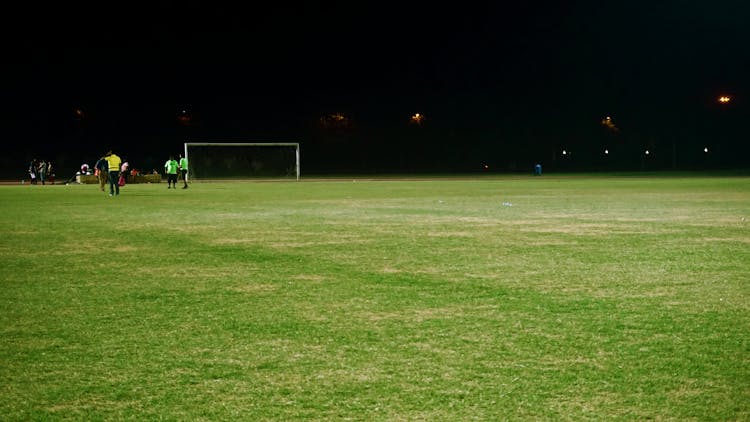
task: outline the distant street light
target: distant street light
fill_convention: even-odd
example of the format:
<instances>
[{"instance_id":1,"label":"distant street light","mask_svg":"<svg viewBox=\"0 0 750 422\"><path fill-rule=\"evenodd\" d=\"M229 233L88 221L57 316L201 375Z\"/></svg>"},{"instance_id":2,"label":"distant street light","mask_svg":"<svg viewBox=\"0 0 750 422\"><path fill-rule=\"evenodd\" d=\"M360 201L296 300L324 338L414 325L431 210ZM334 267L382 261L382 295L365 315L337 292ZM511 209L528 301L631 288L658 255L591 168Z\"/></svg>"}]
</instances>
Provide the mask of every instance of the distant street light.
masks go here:
<instances>
[{"instance_id":1,"label":"distant street light","mask_svg":"<svg viewBox=\"0 0 750 422\"><path fill-rule=\"evenodd\" d=\"M410 122L417 125L421 125L423 121L424 117L423 115L419 113L416 113L410 117Z\"/></svg>"},{"instance_id":2,"label":"distant street light","mask_svg":"<svg viewBox=\"0 0 750 422\"><path fill-rule=\"evenodd\" d=\"M730 96L726 95L723 95L718 98L718 102L724 104L728 103L730 102L732 98Z\"/></svg>"},{"instance_id":3,"label":"distant street light","mask_svg":"<svg viewBox=\"0 0 750 422\"><path fill-rule=\"evenodd\" d=\"M708 147L705 147L703 151L705 152L703 153L708 153L709 151Z\"/></svg>"},{"instance_id":4,"label":"distant street light","mask_svg":"<svg viewBox=\"0 0 750 422\"><path fill-rule=\"evenodd\" d=\"M619 128L614 124L614 122L610 116L607 116L601 120L601 124L609 130L614 133L615 133L619 132Z\"/></svg>"},{"instance_id":5,"label":"distant street light","mask_svg":"<svg viewBox=\"0 0 750 422\"><path fill-rule=\"evenodd\" d=\"M334 129L339 130L348 129L352 127L352 123L349 117L342 113L338 112L324 114L320 119L321 126L326 129Z\"/></svg>"},{"instance_id":6,"label":"distant street light","mask_svg":"<svg viewBox=\"0 0 750 422\"><path fill-rule=\"evenodd\" d=\"M192 117L190 113L187 109L183 108L177 113L177 119L180 124L184 126L190 126L192 123Z\"/></svg>"},{"instance_id":7,"label":"distant street light","mask_svg":"<svg viewBox=\"0 0 750 422\"><path fill-rule=\"evenodd\" d=\"M73 118L76 120L82 120L85 116L85 114L82 108L78 107L74 107L73 112Z\"/></svg>"}]
</instances>

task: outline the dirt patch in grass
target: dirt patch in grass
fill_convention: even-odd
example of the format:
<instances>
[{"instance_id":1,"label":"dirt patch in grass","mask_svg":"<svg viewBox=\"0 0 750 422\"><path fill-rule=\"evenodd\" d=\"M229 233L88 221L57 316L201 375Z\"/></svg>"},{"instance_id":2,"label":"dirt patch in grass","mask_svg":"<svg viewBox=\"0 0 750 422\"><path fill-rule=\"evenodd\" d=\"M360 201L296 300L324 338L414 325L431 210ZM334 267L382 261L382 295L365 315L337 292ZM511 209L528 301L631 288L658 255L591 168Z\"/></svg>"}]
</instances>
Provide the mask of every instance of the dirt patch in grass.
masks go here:
<instances>
[{"instance_id":1,"label":"dirt patch in grass","mask_svg":"<svg viewBox=\"0 0 750 422\"><path fill-rule=\"evenodd\" d=\"M424 309L406 310L402 312L373 312L365 311L354 314L364 320L372 322L394 320L398 321L421 322L427 320L454 318L463 315L464 311L457 307L455 308L430 308Z\"/></svg>"},{"instance_id":2,"label":"dirt patch in grass","mask_svg":"<svg viewBox=\"0 0 750 422\"><path fill-rule=\"evenodd\" d=\"M278 290L278 286L270 284L243 284L245 285L235 286L229 287L228 290L236 292L245 293L259 293L272 292Z\"/></svg>"},{"instance_id":3,"label":"dirt patch in grass","mask_svg":"<svg viewBox=\"0 0 750 422\"><path fill-rule=\"evenodd\" d=\"M750 238L737 237L725 238L717 238L713 237L711 238L705 238L699 239L703 242L724 242L741 243L750 244Z\"/></svg>"},{"instance_id":4,"label":"dirt patch in grass","mask_svg":"<svg viewBox=\"0 0 750 422\"><path fill-rule=\"evenodd\" d=\"M300 274L293 277L292 277L294 280L305 281L323 282L326 278L324 276L311 274Z\"/></svg>"}]
</instances>

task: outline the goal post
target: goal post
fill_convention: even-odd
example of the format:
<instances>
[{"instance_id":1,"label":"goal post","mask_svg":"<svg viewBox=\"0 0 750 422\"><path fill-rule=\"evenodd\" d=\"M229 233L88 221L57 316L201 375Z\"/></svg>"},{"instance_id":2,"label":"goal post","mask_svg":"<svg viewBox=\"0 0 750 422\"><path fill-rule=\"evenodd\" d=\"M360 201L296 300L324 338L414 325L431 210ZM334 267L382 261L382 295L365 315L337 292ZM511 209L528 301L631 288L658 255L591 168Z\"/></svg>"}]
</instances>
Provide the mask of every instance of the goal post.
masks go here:
<instances>
[{"instance_id":1,"label":"goal post","mask_svg":"<svg viewBox=\"0 0 750 422\"><path fill-rule=\"evenodd\" d=\"M184 155L188 160L188 178L194 180L252 178L293 178L300 181L300 147L298 142L184 142Z\"/></svg>"}]
</instances>

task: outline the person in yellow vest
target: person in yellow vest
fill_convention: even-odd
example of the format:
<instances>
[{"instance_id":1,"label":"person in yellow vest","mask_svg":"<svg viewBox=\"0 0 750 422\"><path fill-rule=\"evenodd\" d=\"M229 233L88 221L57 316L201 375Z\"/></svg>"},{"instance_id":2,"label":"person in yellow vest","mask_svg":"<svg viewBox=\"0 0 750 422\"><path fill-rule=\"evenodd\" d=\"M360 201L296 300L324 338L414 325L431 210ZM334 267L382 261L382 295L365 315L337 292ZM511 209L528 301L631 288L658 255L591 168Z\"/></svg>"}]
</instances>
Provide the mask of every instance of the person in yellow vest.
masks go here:
<instances>
[{"instance_id":1,"label":"person in yellow vest","mask_svg":"<svg viewBox=\"0 0 750 422\"><path fill-rule=\"evenodd\" d=\"M108 164L110 193L108 196L119 195L119 184L118 184L120 172L120 167L122 163L120 157L115 154L110 150L105 154L105 158Z\"/></svg>"}]
</instances>

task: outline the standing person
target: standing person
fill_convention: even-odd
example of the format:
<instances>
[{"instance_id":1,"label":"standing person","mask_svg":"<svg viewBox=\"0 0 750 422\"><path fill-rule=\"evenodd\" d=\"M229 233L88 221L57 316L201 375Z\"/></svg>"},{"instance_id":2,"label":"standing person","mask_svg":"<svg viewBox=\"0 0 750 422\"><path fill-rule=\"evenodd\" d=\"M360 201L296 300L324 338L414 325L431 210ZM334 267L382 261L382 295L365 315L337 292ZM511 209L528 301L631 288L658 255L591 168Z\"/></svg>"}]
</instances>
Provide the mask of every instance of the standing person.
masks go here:
<instances>
[{"instance_id":1,"label":"standing person","mask_svg":"<svg viewBox=\"0 0 750 422\"><path fill-rule=\"evenodd\" d=\"M127 181L128 177L130 173L129 167L129 163L126 161L122 163L120 170L120 183L119 181L120 186L124 186Z\"/></svg>"},{"instance_id":2,"label":"standing person","mask_svg":"<svg viewBox=\"0 0 750 422\"><path fill-rule=\"evenodd\" d=\"M95 162L95 168L98 172L98 178L101 192L105 192L105 186L108 180L108 173L109 165L107 161L105 155Z\"/></svg>"},{"instance_id":3,"label":"standing person","mask_svg":"<svg viewBox=\"0 0 750 422\"><path fill-rule=\"evenodd\" d=\"M51 184L54 185L55 183L55 175L52 163L53 162L49 161L47 163L47 176Z\"/></svg>"},{"instance_id":4,"label":"standing person","mask_svg":"<svg viewBox=\"0 0 750 422\"><path fill-rule=\"evenodd\" d=\"M29 174L31 182L31 184L37 184L37 178L36 180L37 172L37 160L33 158L29 166Z\"/></svg>"},{"instance_id":5,"label":"standing person","mask_svg":"<svg viewBox=\"0 0 750 422\"><path fill-rule=\"evenodd\" d=\"M168 189L174 187L176 190L177 175L178 163L172 155L168 158L170 159L165 162L164 168L167 175L168 181Z\"/></svg>"},{"instance_id":6,"label":"standing person","mask_svg":"<svg viewBox=\"0 0 750 422\"><path fill-rule=\"evenodd\" d=\"M121 164L121 158L115 154L110 150L105 156L106 160L108 164L108 172L109 180L110 192L109 196L119 195L119 172Z\"/></svg>"},{"instance_id":7,"label":"standing person","mask_svg":"<svg viewBox=\"0 0 750 422\"><path fill-rule=\"evenodd\" d=\"M43 159L39 161L38 166L38 172L39 180L41 181L42 185L46 185L45 184L47 173L47 168L46 161Z\"/></svg>"},{"instance_id":8,"label":"standing person","mask_svg":"<svg viewBox=\"0 0 750 422\"><path fill-rule=\"evenodd\" d=\"M188 165L188 160L187 158L182 156L182 154L179 154L180 159L179 160L179 167L181 174L182 179L184 183L183 189L189 188L188 187L187 181Z\"/></svg>"}]
</instances>

